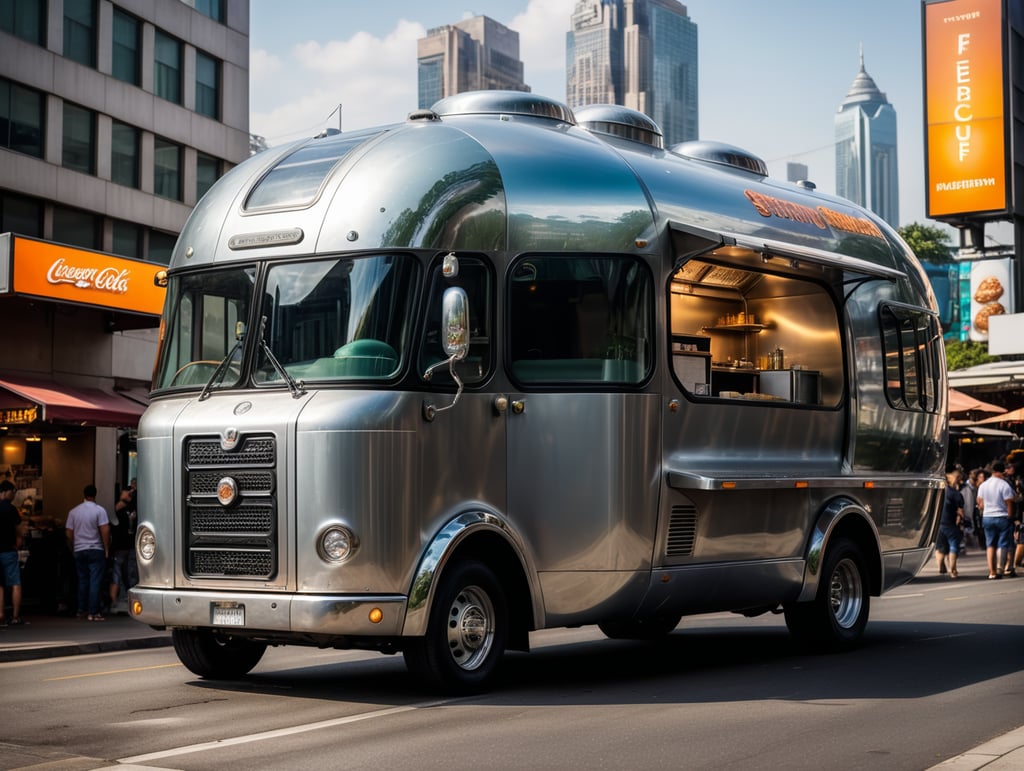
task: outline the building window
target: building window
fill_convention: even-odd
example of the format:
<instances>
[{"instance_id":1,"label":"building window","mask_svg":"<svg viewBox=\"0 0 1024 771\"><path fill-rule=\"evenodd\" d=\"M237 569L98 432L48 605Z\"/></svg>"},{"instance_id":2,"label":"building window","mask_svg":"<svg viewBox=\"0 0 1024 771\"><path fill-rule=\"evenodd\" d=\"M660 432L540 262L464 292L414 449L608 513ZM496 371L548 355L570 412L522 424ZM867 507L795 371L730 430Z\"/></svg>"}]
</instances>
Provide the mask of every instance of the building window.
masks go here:
<instances>
[{"instance_id":1,"label":"building window","mask_svg":"<svg viewBox=\"0 0 1024 771\"><path fill-rule=\"evenodd\" d=\"M197 183L196 198L197 202L209 190L219 177L219 161L215 158L202 153L198 153L196 175Z\"/></svg>"},{"instance_id":2,"label":"building window","mask_svg":"<svg viewBox=\"0 0 1024 771\"><path fill-rule=\"evenodd\" d=\"M46 3L36 0L0 0L0 30L27 41L41 46L45 45L45 11Z\"/></svg>"},{"instance_id":3,"label":"building window","mask_svg":"<svg viewBox=\"0 0 1024 771\"><path fill-rule=\"evenodd\" d=\"M42 237L43 206L41 201L27 197L11 195L0 196L0 233L10 232L26 236Z\"/></svg>"},{"instance_id":4,"label":"building window","mask_svg":"<svg viewBox=\"0 0 1024 771\"><path fill-rule=\"evenodd\" d=\"M154 93L158 96L174 103L181 104L182 82L182 42L156 29L155 38Z\"/></svg>"},{"instance_id":5,"label":"building window","mask_svg":"<svg viewBox=\"0 0 1024 771\"><path fill-rule=\"evenodd\" d=\"M148 260L154 262L166 265L169 264L170 260L177 237L176 235L154 230L149 231L149 239Z\"/></svg>"},{"instance_id":6,"label":"building window","mask_svg":"<svg viewBox=\"0 0 1024 771\"><path fill-rule=\"evenodd\" d=\"M66 102L63 109L63 122L62 165L67 168L89 174L95 174L96 116L94 112Z\"/></svg>"},{"instance_id":7,"label":"building window","mask_svg":"<svg viewBox=\"0 0 1024 771\"><path fill-rule=\"evenodd\" d=\"M137 86L141 84L140 72L140 36L141 24L137 19L115 8L113 14L112 57L112 76L120 80Z\"/></svg>"},{"instance_id":8,"label":"building window","mask_svg":"<svg viewBox=\"0 0 1024 771\"><path fill-rule=\"evenodd\" d=\"M126 257L142 259L142 246L143 228L136 224L115 219L112 224L112 253Z\"/></svg>"},{"instance_id":9,"label":"building window","mask_svg":"<svg viewBox=\"0 0 1024 771\"><path fill-rule=\"evenodd\" d=\"M90 213L79 210L55 206L53 212L53 240L60 243L95 250L100 250L101 218Z\"/></svg>"},{"instance_id":10,"label":"building window","mask_svg":"<svg viewBox=\"0 0 1024 771\"><path fill-rule=\"evenodd\" d=\"M139 130L132 126L115 121L112 125L111 150L111 181L128 187L139 188L139 171L140 137Z\"/></svg>"},{"instance_id":11,"label":"building window","mask_svg":"<svg viewBox=\"0 0 1024 771\"><path fill-rule=\"evenodd\" d=\"M42 93L22 86L16 83L0 78L0 146L11 150L41 158L43 157L43 122L44 98Z\"/></svg>"},{"instance_id":12,"label":"building window","mask_svg":"<svg viewBox=\"0 0 1024 771\"><path fill-rule=\"evenodd\" d=\"M225 23L224 10L224 3L220 0L194 0L194 6L196 11L218 22Z\"/></svg>"},{"instance_id":13,"label":"building window","mask_svg":"<svg viewBox=\"0 0 1024 771\"><path fill-rule=\"evenodd\" d=\"M89 67L96 67L96 9L94 0L64 0L64 48L63 53L64 57Z\"/></svg>"},{"instance_id":14,"label":"building window","mask_svg":"<svg viewBox=\"0 0 1024 771\"><path fill-rule=\"evenodd\" d=\"M182 153L181 146L156 137L154 149L154 193L159 196L178 201L182 200L182 174L181 163Z\"/></svg>"},{"instance_id":15,"label":"building window","mask_svg":"<svg viewBox=\"0 0 1024 771\"><path fill-rule=\"evenodd\" d=\"M195 111L216 120L219 116L219 65L217 60L207 55L196 51L196 82Z\"/></svg>"}]
</instances>

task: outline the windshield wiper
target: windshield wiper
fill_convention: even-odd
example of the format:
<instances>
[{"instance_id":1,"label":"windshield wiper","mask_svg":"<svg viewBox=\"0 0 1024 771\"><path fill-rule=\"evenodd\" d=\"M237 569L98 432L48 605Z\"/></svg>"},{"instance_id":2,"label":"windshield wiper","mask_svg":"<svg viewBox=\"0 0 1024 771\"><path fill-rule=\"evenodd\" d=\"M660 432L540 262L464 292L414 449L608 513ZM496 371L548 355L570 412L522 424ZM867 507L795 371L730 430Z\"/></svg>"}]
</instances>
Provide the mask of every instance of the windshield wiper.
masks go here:
<instances>
[{"instance_id":1,"label":"windshield wiper","mask_svg":"<svg viewBox=\"0 0 1024 771\"><path fill-rule=\"evenodd\" d=\"M212 374L200 393L198 400L202 401L209 398L213 384L223 377L231 360L242 345L244 334L244 323L240 321L236 323L236 342L219 364Z\"/></svg>"},{"instance_id":2,"label":"windshield wiper","mask_svg":"<svg viewBox=\"0 0 1024 771\"><path fill-rule=\"evenodd\" d=\"M276 370L286 382L289 388L293 398L298 398L305 394L306 390L302 381L296 381L279 362L272 352L265 340L265 329L268 317L264 315L261 320L259 342L262 350Z\"/></svg>"}]
</instances>

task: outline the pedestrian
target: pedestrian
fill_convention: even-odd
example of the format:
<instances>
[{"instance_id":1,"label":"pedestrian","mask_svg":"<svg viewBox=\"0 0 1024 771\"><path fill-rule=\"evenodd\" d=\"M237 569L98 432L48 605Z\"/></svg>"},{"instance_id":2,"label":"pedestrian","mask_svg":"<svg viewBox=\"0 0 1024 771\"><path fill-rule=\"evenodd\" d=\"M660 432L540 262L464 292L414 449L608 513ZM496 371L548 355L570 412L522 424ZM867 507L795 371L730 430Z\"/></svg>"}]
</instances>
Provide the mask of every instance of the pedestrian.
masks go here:
<instances>
[{"instance_id":1,"label":"pedestrian","mask_svg":"<svg viewBox=\"0 0 1024 771\"><path fill-rule=\"evenodd\" d=\"M79 618L85 617L89 621L106 621L100 610L101 597L107 560L110 555L110 525L106 510L94 501L98 492L94 484L88 484L83 491L84 500L69 512L66 523L66 535L69 546L73 551L78 581L77 614Z\"/></svg>"},{"instance_id":2,"label":"pedestrian","mask_svg":"<svg viewBox=\"0 0 1024 771\"><path fill-rule=\"evenodd\" d=\"M976 493L979 482L979 469L973 469L967 472L963 485L959 488L964 500L963 517L963 527L965 535L964 542L971 548L980 548L981 543L978 531L980 527L980 517L976 524ZM961 556L967 555L965 550Z\"/></svg>"},{"instance_id":3,"label":"pedestrian","mask_svg":"<svg viewBox=\"0 0 1024 771\"><path fill-rule=\"evenodd\" d=\"M963 497L958 489L962 480L961 471L954 469L946 474L947 481L943 507L936 544L936 558L940 574L946 572L946 562L948 558L948 569L950 577L954 579L958 578L957 563L962 536L961 526L963 519Z\"/></svg>"},{"instance_id":4,"label":"pedestrian","mask_svg":"<svg viewBox=\"0 0 1024 771\"><path fill-rule=\"evenodd\" d=\"M5 478L0 484L0 571L3 575L5 587L10 587L11 593L12 614L9 624L14 625L25 625L21 615L22 592L20 570L19 553L25 529L20 514L12 502L17 487L10 481ZM8 623L5 614L5 589L0 594L0 627L6 627Z\"/></svg>"},{"instance_id":5,"label":"pedestrian","mask_svg":"<svg viewBox=\"0 0 1024 771\"><path fill-rule=\"evenodd\" d=\"M1002 578L1006 552L1012 548L1013 515L1015 492L1004 477L1006 467L1002 461L997 460L991 464L991 476L978 487L977 504L981 510L986 542L986 549L990 580Z\"/></svg>"},{"instance_id":6,"label":"pedestrian","mask_svg":"<svg viewBox=\"0 0 1024 771\"><path fill-rule=\"evenodd\" d=\"M126 487L121 490L114 512L111 524L111 542L113 557L109 590L111 614L115 612L122 600L127 601L127 591L138 582L138 576L134 545L135 527L137 520L136 495L133 487Z\"/></svg>"}]
</instances>

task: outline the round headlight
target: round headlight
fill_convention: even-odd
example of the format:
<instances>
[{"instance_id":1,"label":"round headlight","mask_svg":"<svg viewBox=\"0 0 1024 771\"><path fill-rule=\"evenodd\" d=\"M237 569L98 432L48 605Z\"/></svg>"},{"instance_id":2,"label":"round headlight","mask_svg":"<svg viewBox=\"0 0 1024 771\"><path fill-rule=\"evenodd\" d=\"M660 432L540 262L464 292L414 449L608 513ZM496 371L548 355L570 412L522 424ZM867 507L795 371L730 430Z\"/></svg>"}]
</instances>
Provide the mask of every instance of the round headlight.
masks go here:
<instances>
[{"instance_id":1,"label":"round headlight","mask_svg":"<svg viewBox=\"0 0 1024 771\"><path fill-rule=\"evenodd\" d=\"M156 550L156 541L155 534L147 527L144 526L139 528L136 544L138 556L147 561L154 558Z\"/></svg>"},{"instance_id":2,"label":"round headlight","mask_svg":"<svg viewBox=\"0 0 1024 771\"><path fill-rule=\"evenodd\" d=\"M338 563L343 562L351 557L357 546L357 539L349 529L339 525L332 525L322 532L318 544L318 551L322 559L329 562Z\"/></svg>"}]
</instances>

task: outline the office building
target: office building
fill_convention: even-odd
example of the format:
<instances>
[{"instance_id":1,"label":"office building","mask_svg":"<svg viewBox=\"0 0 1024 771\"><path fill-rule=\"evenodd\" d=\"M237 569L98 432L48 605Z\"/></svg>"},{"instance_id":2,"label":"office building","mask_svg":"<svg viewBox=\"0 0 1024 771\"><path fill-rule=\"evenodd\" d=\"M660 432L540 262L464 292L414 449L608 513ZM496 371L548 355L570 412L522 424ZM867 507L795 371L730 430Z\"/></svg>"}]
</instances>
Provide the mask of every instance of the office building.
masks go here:
<instances>
[{"instance_id":1,"label":"office building","mask_svg":"<svg viewBox=\"0 0 1024 771\"><path fill-rule=\"evenodd\" d=\"M481 90L512 90L529 92L530 88L523 81L523 64L519 57L519 33L485 16L477 16L450 25L446 25L429 30L427 36L418 40L418 107L426 109L445 96L463 92Z\"/></svg>"},{"instance_id":2,"label":"office building","mask_svg":"<svg viewBox=\"0 0 1024 771\"><path fill-rule=\"evenodd\" d=\"M661 127L667 146L698 138L698 26L688 17L686 6L676 0L580 0L574 7L566 45L567 101L571 108L593 104L619 104L645 113Z\"/></svg>"},{"instance_id":3,"label":"office building","mask_svg":"<svg viewBox=\"0 0 1024 771\"><path fill-rule=\"evenodd\" d=\"M873 211L894 228L899 226L897 147L897 120L895 110L865 70L863 50L861 50L859 71L835 116L836 194Z\"/></svg>"},{"instance_id":4,"label":"office building","mask_svg":"<svg viewBox=\"0 0 1024 771\"><path fill-rule=\"evenodd\" d=\"M154 282L194 205L216 179L249 155L249 0L6 0L0 4L0 329L4 330L6 352L0 367L0 474L14 478L21 498L31 491L36 504L59 521L81 500L84 484L96 483L100 502L111 509L116 489L134 475L134 430L147 399L165 290Z\"/></svg>"},{"instance_id":5,"label":"office building","mask_svg":"<svg viewBox=\"0 0 1024 771\"><path fill-rule=\"evenodd\" d=\"M787 181L792 182L797 182L804 181L809 179L808 172L808 166L804 164L792 162L787 162L786 166L787 172Z\"/></svg>"}]
</instances>

